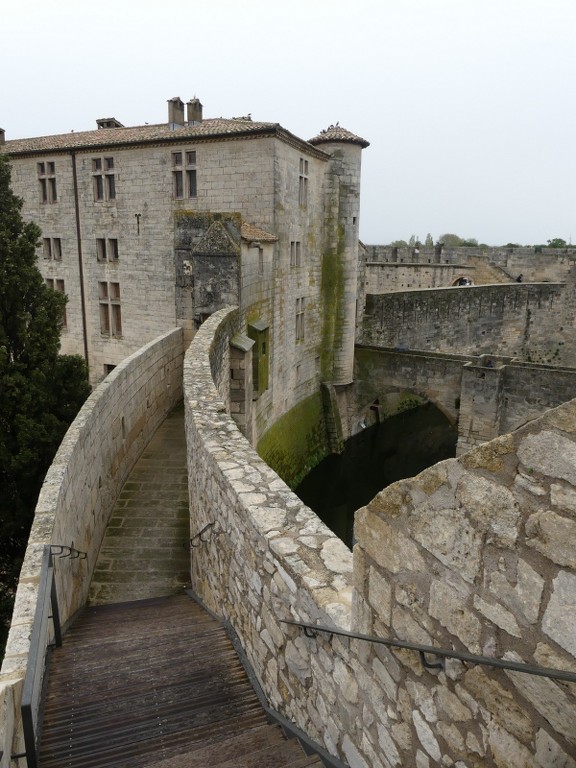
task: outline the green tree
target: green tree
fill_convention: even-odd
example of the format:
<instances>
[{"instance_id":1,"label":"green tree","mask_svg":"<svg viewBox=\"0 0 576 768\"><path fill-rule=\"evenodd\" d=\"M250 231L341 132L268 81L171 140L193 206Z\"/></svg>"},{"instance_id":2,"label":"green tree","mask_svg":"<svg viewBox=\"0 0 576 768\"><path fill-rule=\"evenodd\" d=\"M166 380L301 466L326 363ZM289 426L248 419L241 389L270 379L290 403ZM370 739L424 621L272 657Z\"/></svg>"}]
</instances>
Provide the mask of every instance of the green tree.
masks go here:
<instances>
[{"instance_id":1,"label":"green tree","mask_svg":"<svg viewBox=\"0 0 576 768\"><path fill-rule=\"evenodd\" d=\"M565 248L568 246L567 242L561 238L554 238L547 241L547 247L556 249Z\"/></svg>"},{"instance_id":2,"label":"green tree","mask_svg":"<svg viewBox=\"0 0 576 768\"><path fill-rule=\"evenodd\" d=\"M426 236L424 245L427 247L432 247L434 246L434 242L431 234L429 232Z\"/></svg>"},{"instance_id":3,"label":"green tree","mask_svg":"<svg viewBox=\"0 0 576 768\"><path fill-rule=\"evenodd\" d=\"M59 356L60 338L66 297L46 286L36 264L40 230L33 222L24 223L21 214L22 202L10 188L10 168L7 157L0 155L0 584L0 603L5 609L13 591L32 522L36 502L45 474L66 431L90 391L85 362L78 356Z\"/></svg>"},{"instance_id":4,"label":"green tree","mask_svg":"<svg viewBox=\"0 0 576 768\"><path fill-rule=\"evenodd\" d=\"M478 243L477 239L473 238L463 238L455 234L451 233L447 233L440 236L439 239L440 242L444 243L444 245L453 247L460 246L477 247Z\"/></svg>"}]
</instances>

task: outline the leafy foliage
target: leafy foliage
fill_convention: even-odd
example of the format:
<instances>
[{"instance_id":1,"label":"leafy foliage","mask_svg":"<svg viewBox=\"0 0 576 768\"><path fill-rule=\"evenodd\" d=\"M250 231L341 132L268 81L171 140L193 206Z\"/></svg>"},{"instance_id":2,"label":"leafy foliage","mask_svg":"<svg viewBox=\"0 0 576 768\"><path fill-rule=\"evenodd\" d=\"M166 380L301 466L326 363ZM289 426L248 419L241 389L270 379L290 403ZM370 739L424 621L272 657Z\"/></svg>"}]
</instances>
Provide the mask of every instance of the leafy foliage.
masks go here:
<instances>
[{"instance_id":1,"label":"leafy foliage","mask_svg":"<svg viewBox=\"0 0 576 768\"><path fill-rule=\"evenodd\" d=\"M560 238L555 238L547 240L547 247L557 249L569 247L567 243L564 239Z\"/></svg>"},{"instance_id":2,"label":"leafy foliage","mask_svg":"<svg viewBox=\"0 0 576 768\"><path fill-rule=\"evenodd\" d=\"M25 223L21 215L22 201L10 189L10 166L5 156L0 155L0 529L0 602L3 608L11 596L29 533L37 499L45 474L69 425L89 393L87 370L83 359L75 356L59 356L60 336L66 297L46 287L36 263L40 229L32 222Z\"/></svg>"},{"instance_id":3,"label":"leafy foliage","mask_svg":"<svg viewBox=\"0 0 576 768\"><path fill-rule=\"evenodd\" d=\"M478 243L477 239L473 238L463 238L455 234L451 233L445 233L439 237L439 241L447 246L454 247L458 246L477 247Z\"/></svg>"}]
</instances>

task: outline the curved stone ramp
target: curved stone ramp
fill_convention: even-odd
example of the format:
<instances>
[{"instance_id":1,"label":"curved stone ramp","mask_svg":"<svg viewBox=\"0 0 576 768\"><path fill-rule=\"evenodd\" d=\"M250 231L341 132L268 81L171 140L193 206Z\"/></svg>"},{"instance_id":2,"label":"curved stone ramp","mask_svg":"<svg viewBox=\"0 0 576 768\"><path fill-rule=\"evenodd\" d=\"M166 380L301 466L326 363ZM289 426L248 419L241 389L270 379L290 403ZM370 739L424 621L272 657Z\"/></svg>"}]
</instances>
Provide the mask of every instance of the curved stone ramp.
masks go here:
<instances>
[{"instance_id":1,"label":"curved stone ramp","mask_svg":"<svg viewBox=\"0 0 576 768\"><path fill-rule=\"evenodd\" d=\"M298 742L287 740L279 726L268 724L267 717L223 626L184 592L189 578L189 519L184 407L177 407L164 421L136 464L112 512L92 580L89 603L65 635L62 647L53 651L49 667L40 748L41 768L187 768L191 765L243 768L322 766L320 757L306 757Z\"/></svg>"},{"instance_id":2,"label":"curved stone ramp","mask_svg":"<svg viewBox=\"0 0 576 768\"><path fill-rule=\"evenodd\" d=\"M114 603L180 593L189 585L190 556L189 551L189 509L187 475L186 442L184 427L184 408L181 404L171 412L160 426L134 467L119 496L108 523L90 587L88 603Z\"/></svg>"},{"instance_id":3,"label":"curved stone ramp","mask_svg":"<svg viewBox=\"0 0 576 768\"><path fill-rule=\"evenodd\" d=\"M226 768L247 768L323 766L319 756L306 757L297 740L288 741L279 726L268 724L265 714L223 626L186 594L119 604L88 606L66 635L62 647L53 651L46 694L40 754L41 768L187 768L192 765Z\"/></svg>"}]
</instances>

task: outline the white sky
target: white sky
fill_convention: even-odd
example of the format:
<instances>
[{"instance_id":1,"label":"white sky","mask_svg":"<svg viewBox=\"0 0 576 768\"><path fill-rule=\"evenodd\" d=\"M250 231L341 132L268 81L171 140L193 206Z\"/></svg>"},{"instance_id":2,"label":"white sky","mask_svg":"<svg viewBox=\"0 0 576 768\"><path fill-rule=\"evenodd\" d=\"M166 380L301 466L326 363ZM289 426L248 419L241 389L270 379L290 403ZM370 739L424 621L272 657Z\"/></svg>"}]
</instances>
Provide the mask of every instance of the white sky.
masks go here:
<instances>
[{"instance_id":1,"label":"white sky","mask_svg":"<svg viewBox=\"0 0 576 768\"><path fill-rule=\"evenodd\" d=\"M252 115L255 120L276 122L306 140L336 122L372 143L363 153L361 237L367 245L451 232L494 245L507 243L536 244L555 237L576 241L576 98L576 0L289 0L96 0L5 0L0 16L3 42L0 51L0 124L9 139L95 128L96 118L114 116L127 126L166 121L168 98L201 98L205 117Z\"/></svg>"}]
</instances>

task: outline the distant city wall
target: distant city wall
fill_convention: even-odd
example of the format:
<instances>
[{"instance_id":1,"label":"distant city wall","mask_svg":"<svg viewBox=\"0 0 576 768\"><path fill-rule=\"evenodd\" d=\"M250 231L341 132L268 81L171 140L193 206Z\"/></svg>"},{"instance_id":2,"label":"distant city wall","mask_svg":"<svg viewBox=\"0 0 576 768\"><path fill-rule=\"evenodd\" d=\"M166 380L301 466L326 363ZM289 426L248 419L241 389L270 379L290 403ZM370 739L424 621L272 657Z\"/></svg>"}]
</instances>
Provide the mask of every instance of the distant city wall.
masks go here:
<instances>
[{"instance_id":1,"label":"distant city wall","mask_svg":"<svg viewBox=\"0 0 576 768\"><path fill-rule=\"evenodd\" d=\"M507 284L415 291L381 295L367 295L365 313L357 341L365 345L473 355L492 354L543 364L576 367L576 350L574 328L574 288L571 280L568 284Z\"/></svg>"},{"instance_id":2,"label":"distant city wall","mask_svg":"<svg viewBox=\"0 0 576 768\"><path fill-rule=\"evenodd\" d=\"M576 248L559 249L454 247L420 247L416 248L371 245L363 247L361 264L362 282L358 295L373 294L451 286L460 278L466 278L478 285L513 282L519 279L524 282L563 282L576 262Z\"/></svg>"},{"instance_id":3,"label":"distant city wall","mask_svg":"<svg viewBox=\"0 0 576 768\"><path fill-rule=\"evenodd\" d=\"M31 631L38 592L40 568L44 544L63 545L87 553L87 558L56 558L55 573L61 622L65 626L86 601L91 578L110 512L120 491L134 464L166 416L182 397L183 334L180 328L161 336L121 363L93 392L70 427L46 476L39 498L19 582L8 641L0 675L0 750L5 752L0 765L5 768L11 765L10 755L23 750L20 710L22 687L27 665Z\"/></svg>"}]
</instances>

